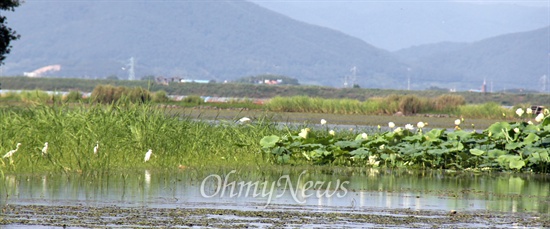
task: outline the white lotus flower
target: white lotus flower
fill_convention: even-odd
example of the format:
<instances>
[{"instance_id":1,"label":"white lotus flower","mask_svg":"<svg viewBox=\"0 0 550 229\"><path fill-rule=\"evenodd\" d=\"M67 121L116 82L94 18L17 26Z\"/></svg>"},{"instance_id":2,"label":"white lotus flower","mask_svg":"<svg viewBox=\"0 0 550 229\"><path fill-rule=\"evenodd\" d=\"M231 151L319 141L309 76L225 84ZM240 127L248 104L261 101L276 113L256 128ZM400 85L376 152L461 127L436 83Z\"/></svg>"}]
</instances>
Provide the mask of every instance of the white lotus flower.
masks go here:
<instances>
[{"instance_id":1,"label":"white lotus flower","mask_svg":"<svg viewBox=\"0 0 550 229\"><path fill-rule=\"evenodd\" d=\"M395 127L395 123L393 122L389 122L388 124L389 128L393 129Z\"/></svg>"},{"instance_id":2,"label":"white lotus flower","mask_svg":"<svg viewBox=\"0 0 550 229\"><path fill-rule=\"evenodd\" d=\"M330 130L329 132L329 136L330 135L334 136L335 135L335 131L334 130Z\"/></svg>"},{"instance_id":3,"label":"white lotus flower","mask_svg":"<svg viewBox=\"0 0 550 229\"><path fill-rule=\"evenodd\" d=\"M461 124L461 120L460 119L456 119L454 122L455 125L458 126Z\"/></svg>"},{"instance_id":4,"label":"white lotus flower","mask_svg":"<svg viewBox=\"0 0 550 229\"><path fill-rule=\"evenodd\" d=\"M530 125L533 125L533 122L531 121L526 122Z\"/></svg>"},{"instance_id":5,"label":"white lotus flower","mask_svg":"<svg viewBox=\"0 0 550 229\"><path fill-rule=\"evenodd\" d=\"M402 131L401 127L397 127L394 131L394 133L401 133Z\"/></svg>"},{"instance_id":6,"label":"white lotus flower","mask_svg":"<svg viewBox=\"0 0 550 229\"><path fill-rule=\"evenodd\" d=\"M378 158L376 155L372 155L374 156L369 156L369 160L368 164L376 166L379 166L380 161L375 160Z\"/></svg>"},{"instance_id":7,"label":"white lotus flower","mask_svg":"<svg viewBox=\"0 0 550 229\"><path fill-rule=\"evenodd\" d=\"M516 114L520 117L524 114L524 110L522 108L518 108L516 111Z\"/></svg>"},{"instance_id":8,"label":"white lotus flower","mask_svg":"<svg viewBox=\"0 0 550 229\"><path fill-rule=\"evenodd\" d=\"M405 129L410 130L414 130L414 126L411 124L406 124L405 127Z\"/></svg>"},{"instance_id":9,"label":"white lotus flower","mask_svg":"<svg viewBox=\"0 0 550 229\"><path fill-rule=\"evenodd\" d=\"M417 125L417 127L421 129L425 127L425 123L423 122L418 122Z\"/></svg>"},{"instance_id":10,"label":"white lotus flower","mask_svg":"<svg viewBox=\"0 0 550 229\"><path fill-rule=\"evenodd\" d=\"M535 121L540 122L544 119L544 115L545 114L541 113L540 114L536 116Z\"/></svg>"},{"instance_id":11,"label":"white lotus flower","mask_svg":"<svg viewBox=\"0 0 550 229\"><path fill-rule=\"evenodd\" d=\"M322 124L320 125L324 125L328 122L324 119L321 119L320 123Z\"/></svg>"},{"instance_id":12,"label":"white lotus flower","mask_svg":"<svg viewBox=\"0 0 550 229\"><path fill-rule=\"evenodd\" d=\"M530 108L527 108L526 111L527 114L532 114L533 112L534 111Z\"/></svg>"},{"instance_id":13,"label":"white lotus flower","mask_svg":"<svg viewBox=\"0 0 550 229\"><path fill-rule=\"evenodd\" d=\"M368 139L368 135L366 133L362 133L361 136L363 139Z\"/></svg>"},{"instance_id":14,"label":"white lotus flower","mask_svg":"<svg viewBox=\"0 0 550 229\"><path fill-rule=\"evenodd\" d=\"M519 133L520 132L519 128L515 128L513 129L515 133Z\"/></svg>"},{"instance_id":15,"label":"white lotus flower","mask_svg":"<svg viewBox=\"0 0 550 229\"><path fill-rule=\"evenodd\" d=\"M310 129L306 128L305 129L301 129L301 131L298 135L303 138L306 139L308 134L308 130Z\"/></svg>"}]
</instances>

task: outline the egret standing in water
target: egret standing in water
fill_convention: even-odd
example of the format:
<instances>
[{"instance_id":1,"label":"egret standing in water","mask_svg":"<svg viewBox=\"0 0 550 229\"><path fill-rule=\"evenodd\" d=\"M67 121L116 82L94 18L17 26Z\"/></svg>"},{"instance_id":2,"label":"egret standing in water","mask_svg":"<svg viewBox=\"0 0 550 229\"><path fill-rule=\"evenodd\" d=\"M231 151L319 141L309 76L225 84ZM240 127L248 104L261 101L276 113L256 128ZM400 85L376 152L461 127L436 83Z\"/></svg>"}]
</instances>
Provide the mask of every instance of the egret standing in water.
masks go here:
<instances>
[{"instance_id":1,"label":"egret standing in water","mask_svg":"<svg viewBox=\"0 0 550 229\"><path fill-rule=\"evenodd\" d=\"M42 149L42 156L45 156L47 154L48 146L48 142L45 142L44 147Z\"/></svg>"},{"instance_id":2,"label":"egret standing in water","mask_svg":"<svg viewBox=\"0 0 550 229\"><path fill-rule=\"evenodd\" d=\"M152 149L149 149L146 153L145 155L144 162L147 162L150 158L152 154Z\"/></svg>"},{"instance_id":3,"label":"egret standing in water","mask_svg":"<svg viewBox=\"0 0 550 229\"><path fill-rule=\"evenodd\" d=\"M3 157L4 158L10 158L19 148L21 144L22 143L17 143L16 147L17 148L6 153Z\"/></svg>"}]
</instances>

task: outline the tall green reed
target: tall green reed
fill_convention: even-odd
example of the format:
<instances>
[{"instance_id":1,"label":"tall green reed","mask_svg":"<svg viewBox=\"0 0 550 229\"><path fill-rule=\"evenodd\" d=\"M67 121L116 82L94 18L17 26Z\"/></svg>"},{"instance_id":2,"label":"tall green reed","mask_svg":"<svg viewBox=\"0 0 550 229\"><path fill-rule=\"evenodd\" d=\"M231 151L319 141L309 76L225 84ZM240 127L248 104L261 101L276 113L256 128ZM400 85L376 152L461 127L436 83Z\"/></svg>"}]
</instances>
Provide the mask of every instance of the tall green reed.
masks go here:
<instances>
[{"instance_id":1,"label":"tall green reed","mask_svg":"<svg viewBox=\"0 0 550 229\"><path fill-rule=\"evenodd\" d=\"M219 166L241 166L245 165L260 166L266 163L259 152L257 137L281 132L270 121L260 119L251 124L239 124L229 121L218 121L218 123L192 120L186 116L177 114L168 116L166 111L149 104L121 103L106 105L90 105L80 104L80 106L54 105L35 105L27 107L12 107L0 109L0 154L3 154L15 146L16 142L21 142L22 146L12 159L12 165L5 159L1 159L4 163L0 165L0 171L5 172L64 171L69 172L104 171L139 168L161 169L196 168ZM147 149L152 149L153 153L151 160L144 163L144 156ZM42 156L41 150L45 142L49 143L48 155ZM93 148L99 144L98 154L94 154Z\"/></svg>"}]
</instances>

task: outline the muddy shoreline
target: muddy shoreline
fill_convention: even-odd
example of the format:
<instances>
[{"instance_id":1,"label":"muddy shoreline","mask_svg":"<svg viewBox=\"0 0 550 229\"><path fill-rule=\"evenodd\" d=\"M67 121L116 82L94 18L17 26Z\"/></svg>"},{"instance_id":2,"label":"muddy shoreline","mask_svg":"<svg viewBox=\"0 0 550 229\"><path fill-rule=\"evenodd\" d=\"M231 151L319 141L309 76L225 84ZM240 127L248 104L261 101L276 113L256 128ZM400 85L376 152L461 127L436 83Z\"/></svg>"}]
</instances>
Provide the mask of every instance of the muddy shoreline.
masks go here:
<instances>
[{"instance_id":1,"label":"muddy shoreline","mask_svg":"<svg viewBox=\"0 0 550 229\"><path fill-rule=\"evenodd\" d=\"M336 211L329 211L305 209L301 208L287 209L281 206L243 210L195 207L169 208L135 207L103 206L91 206L81 205L71 206L27 205L7 204L1 207L0 225L41 227L45 226L97 228L117 227L121 228L166 227L184 228L193 227L238 228L247 228L270 227L274 228L289 227L313 227L317 228L352 227L358 228L365 227L431 228L507 228L511 227L522 228L550 228L550 218L547 214L531 213L510 213L483 211L442 211L399 209L344 209Z\"/></svg>"}]
</instances>

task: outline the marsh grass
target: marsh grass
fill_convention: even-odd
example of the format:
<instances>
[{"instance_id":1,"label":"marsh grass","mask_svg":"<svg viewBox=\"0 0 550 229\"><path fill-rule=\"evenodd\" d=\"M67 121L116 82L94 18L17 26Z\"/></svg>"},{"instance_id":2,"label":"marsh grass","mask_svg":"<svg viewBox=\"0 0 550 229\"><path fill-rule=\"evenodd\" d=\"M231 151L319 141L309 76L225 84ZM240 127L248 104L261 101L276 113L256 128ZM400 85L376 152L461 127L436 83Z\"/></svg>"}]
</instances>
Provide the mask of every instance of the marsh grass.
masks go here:
<instances>
[{"instance_id":1,"label":"marsh grass","mask_svg":"<svg viewBox=\"0 0 550 229\"><path fill-rule=\"evenodd\" d=\"M273 98L266 104L266 108L271 111L280 112L306 112L321 113L344 114L368 114L372 115L389 114L393 114L400 111L404 114L413 114L429 112L446 113L453 113L459 110L457 109L464 105L465 101L462 96L454 95L444 95L434 98L430 98L413 95L400 95L394 94L386 97L373 97L364 101L352 99L327 99L315 97L313 98L305 96L282 97L278 96Z\"/></svg>"},{"instance_id":2,"label":"marsh grass","mask_svg":"<svg viewBox=\"0 0 550 229\"><path fill-rule=\"evenodd\" d=\"M32 105L25 107L8 107L0 110L0 151L2 155L13 148L19 141L23 145L11 159L2 159L0 170L4 172L72 171L81 172L96 170L106 172L113 169L177 168L254 165L260 167L266 163L259 152L258 137L282 132L281 128L276 128L269 120L260 118L251 124L237 124L231 121L218 120L214 122L191 120L188 116L180 114L172 114L168 116L166 110L155 108L149 104L138 104L117 103L108 105L75 106L71 107L64 105ZM150 161L144 163L144 156L148 149L152 149L153 153ZM40 155L45 142L50 143L47 156ZM93 148L99 143L98 154L93 154Z\"/></svg>"}]
</instances>

